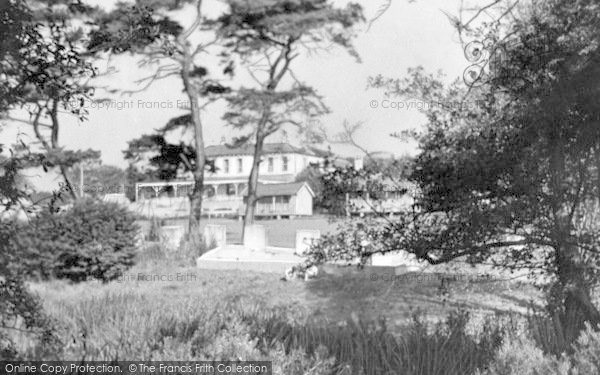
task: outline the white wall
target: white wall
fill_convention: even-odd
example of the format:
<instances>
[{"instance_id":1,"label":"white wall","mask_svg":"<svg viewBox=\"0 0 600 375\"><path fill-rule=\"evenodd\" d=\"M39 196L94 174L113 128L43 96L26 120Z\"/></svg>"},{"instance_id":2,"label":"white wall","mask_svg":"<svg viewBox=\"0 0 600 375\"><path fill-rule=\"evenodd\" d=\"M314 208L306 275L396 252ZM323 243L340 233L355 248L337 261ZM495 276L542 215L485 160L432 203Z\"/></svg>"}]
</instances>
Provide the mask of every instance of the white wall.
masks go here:
<instances>
[{"instance_id":1,"label":"white wall","mask_svg":"<svg viewBox=\"0 0 600 375\"><path fill-rule=\"evenodd\" d=\"M298 192L295 197L295 211L296 215L312 215L313 209L313 198L306 186L303 186Z\"/></svg>"},{"instance_id":2,"label":"white wall","mask_svg":"<svg viewBox=\"0 0 600 375\"><path fill-rule=\"evenodd\" d=\"M210 174L210 176L243 176L247 177L250 173L252 165L253 157L250 155L238 155L234 156L220 157L215 158L215 165L217 169L216 173ZM238 159L242 159L242 173L238 172ZM229 160L229 173L225 173L225 160Z\"/></svg>"},{"instance_id":3,"label":"white wall","mask_svg":"<svg viewBox=\"0 0 600 375\"><path fill-rule=\"evenodd\" d=\"M259 174L264 176L273 175L291 174L296 175L300 173L309 163L320 162L322 159L318 157L293 153L289 154L281 154L266 154L262 156L263 159L260 165ZM220 176L241 176L248 177L251 170L253 159L251 155L237 155L235 156L225 156L215 158L215 165L218 172L208 175L213 177ZM288 157L288 167L287 171L283 171L283 157ZM268 167L268 159L273 157L273 171L269 172ZM238 170L238 159L242 159L243 168L241 174ZM229 173L225 173L225 160L229 160Z\"/></svg>"}]
</instances>

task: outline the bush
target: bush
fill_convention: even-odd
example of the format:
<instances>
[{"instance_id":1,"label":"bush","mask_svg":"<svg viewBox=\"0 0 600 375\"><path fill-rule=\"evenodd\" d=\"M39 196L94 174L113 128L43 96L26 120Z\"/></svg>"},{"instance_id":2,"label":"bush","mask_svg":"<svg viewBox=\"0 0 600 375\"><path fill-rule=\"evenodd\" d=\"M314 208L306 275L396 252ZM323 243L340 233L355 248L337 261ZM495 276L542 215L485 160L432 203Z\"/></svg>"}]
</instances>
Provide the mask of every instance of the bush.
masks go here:
<instances>
[{"instance_id":1,"label":"bush","mask_svg":"<svg viewBox=\"0 0 600 375\"><path fill-rule=\"evenodd\" d=\"M0 224L0 275L23 275L27 267L25 264L28 260L28 258L23 258L15 241L14 242L15 237L19 232L19 226L16 222L10 221L2 221Z\"/></svg>"},{"instance_id":2,"label":"bush","mask_svg":"<svg viewBox=\"0 0 600 375\"><path fill-rule=\"evenodd\" d=\"M71 209L54 214L45 212L41 214L16 234L15 242L29 263L29 268L37 271L39 275L46 278L50 276L78 281L83 281L90 277L105 281L114 279L121 275L123 271L132 266L136 248L136 239L138 228L133 215L117 204L87 199L76 202Z\"/></svg>"},{"instance_id":3,"label":"bush","mask_svg":"<svg viewBox=\"0 0 600 375\"><path fill-rule=\"evenodd\" d=\"M142 267L149 266L180 266L187 267L196 265L197 258L209 250L217 247L213 241L207 245L201 235L195 235L182 240L177 250L172 250L166 249L161 243L147 243L140 247L136 257L136 264Z\"/></svg>"},{"instance_id":4,"label":"bush","mask_svg":"<svg viewBox=\"0 0 600 375\"><path fill-rule=\"evenodd\" d=\"M27 289L21 278L10 276L5 276L0 281L0 360L12 360L34 358L56 351L60 345L60 341L56 335L53 320L44 314L41 303L37 297L32 295Z\"/></svg>"},{"instance_id":5,"label":"bush","mask_svg":"<svg viewBox=\"0 0 600 375\"><path fill-rule=\"evenodd\" d=\"M505 340L501 348L499 349L495 359L491 364L488 370L482 374L489 375L540 375L545 374L547 369L551 367L552 359L544 356L543 351L537 347L533 341L527 337L515 337Z\"/></svg>"},{"instance_id":6,"label":"bush","mask_svg":"<svg viewBox=\"0 0 600 375\"><path fill-rule=\"evenodd\" d=\"M600 331L596 329L595 331L589 324L586 324L586 328L581 334L574 345L574 352L572 357L573 361L573 367L577 369L579 374L600 374Z\"/></svg>"},{"instance_id":7,"label":"bush","mask_svg":"<svg viewBox=\"0 0 600 375\"><path fill-rule=\"evenodd\" d=\"M528 335L507 338L487 371L482 375L553 375L600 374L600 331L594 330L588 325L573 344L570 350L559 355L549 353L545 354L541 347L536 344L536 339L529 338L537 332L529 330Z\"/></svg>"}]
</instances>

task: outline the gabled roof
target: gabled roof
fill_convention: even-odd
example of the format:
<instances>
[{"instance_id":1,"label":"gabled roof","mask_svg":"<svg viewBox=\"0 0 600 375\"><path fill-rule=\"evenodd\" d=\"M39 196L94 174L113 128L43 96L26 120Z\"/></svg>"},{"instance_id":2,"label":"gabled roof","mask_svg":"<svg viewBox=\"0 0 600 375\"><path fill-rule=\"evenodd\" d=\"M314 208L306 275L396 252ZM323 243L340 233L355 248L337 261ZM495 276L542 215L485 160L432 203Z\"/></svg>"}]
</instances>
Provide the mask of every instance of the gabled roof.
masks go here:
<instances>
[{"instance_id":1,"label":"gabled roof","mask_svg":"<svg viewBox=\"0 0 600 375\"><path fill-rule=\"evenodd\" d=\"M209 146L205 148L206 156L210 157L244 155L254 155L254 145L247 144L236 148L230 147L226 145L219 145ZM288 153L295 153L314 156L319 156L314 151L293 146L287 143L268 143L263 145L263 154Z\"/></svg>"},{"instance_id":2,"label":"gabled roof","mask_svg":"<svg viewBox=\"0 0 600 375\"><path fill-rule=\"evenodd\" d=\"M306 182L295 182L293 183L287 183L265 184L258 184L257 189L257 197L275 196L290 195L295 195L304 185L314 198L314 194ZM247 189L245 189L243 195L247 195Z\"/></svg>"}]
</instances>

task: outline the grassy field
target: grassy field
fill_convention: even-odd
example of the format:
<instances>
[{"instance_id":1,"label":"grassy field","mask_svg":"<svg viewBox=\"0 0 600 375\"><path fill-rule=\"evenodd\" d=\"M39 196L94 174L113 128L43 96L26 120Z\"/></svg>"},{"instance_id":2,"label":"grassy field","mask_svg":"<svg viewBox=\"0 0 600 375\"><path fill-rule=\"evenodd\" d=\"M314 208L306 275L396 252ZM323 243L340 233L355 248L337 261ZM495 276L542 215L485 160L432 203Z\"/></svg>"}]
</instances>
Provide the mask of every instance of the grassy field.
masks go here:
<instances>
[{"instance_id":1,"label":"grassy field","mask_svg":"<svg viewBox=\"0 0 600 375\"><path fill-rule=\"evenodd\" d=\"M57 280L30 284L33 291L41 297L45 311L58 323L61 359L112 360L116 359L157 360L272 360L274 374L380 374L384 373L464 375L476 373L475 369L488 365L498 349L498 332L521 332L528 308L541 302L539 291L529 284L503 280L460 278L441 289L441 274L410 273L395 275L392 268L342 269L328 266L311 281L283 281L278 274L234 270L222 271L204 270L188 266L183 258L174 258L157 248L150 254L140 254L140 261L121 278L105 284L91 281L75 284ZM461 321L461 313L468 310L469 316ZM502 331L494 331L494 325L503 326Z\"/></svg>"},{"instance_id":2,"label":"grassy field","mask_svg":"<svg viewBox=\"0 0 600 375\"><path fill-rule=\"evenodd\" d=\"M538 291L530 284L488 280L460 280L450 283L446 294L440 290L441 280L436 275L411 273L395 277L391 269L352 269L341 272L322 272L316 279L308 281L282 281L281 275L233 270L228 271L206 270L158 262L135 266L121 279L105 284L90 282L74 284L58 281L33 285L35 291L40 294L48 310L59 318L66 306L86 300L114 295L136 296L154 303L159 308L191 302L201 305L210 301L231 301L250 300L258 302L269 308L279 307L288 309L301 318L311 318L325 322L336 322L358 317L367 320L375 320L383 316L392 328L399 329L408 322L415 311L422 310L430 319L436 319L459 307L470 310L476 315L514 312L525 313L532 301L539 302Z\"/></svg>"}]
</instances>

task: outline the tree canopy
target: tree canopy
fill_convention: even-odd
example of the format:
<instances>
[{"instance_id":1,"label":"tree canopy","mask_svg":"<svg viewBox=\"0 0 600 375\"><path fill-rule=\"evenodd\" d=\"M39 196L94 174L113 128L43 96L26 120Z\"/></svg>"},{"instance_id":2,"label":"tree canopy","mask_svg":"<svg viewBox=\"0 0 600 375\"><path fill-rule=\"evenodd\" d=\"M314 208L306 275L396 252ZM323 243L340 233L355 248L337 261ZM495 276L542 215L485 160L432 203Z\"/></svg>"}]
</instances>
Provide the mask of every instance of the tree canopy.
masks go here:
<instances>
[{"instance_id":1,"label":"tree canopy","mask_svg":"<svg viewBox=\"0 0 600 375\"><path fill-rule=\"evenodd\" d=\"M433 106L423 109L427 119L424 129L410 132L418 140L421 151L408 178L419 187L413 210L397 219L386 221L370 232L372 246L361 247L359 256L366 260L369 254L403 249L432 264L442 264L459 258L472 263L489 263L511 269L527 269L533 274L550 276L553 283L549 295L549 306L581 321L600 322L600 314L591 301L591 290L598 285L600 230L593 220L600 196L600 106L597 101L600 73L598 42L600 38L598 5L592 1L576 1L568 4L555 0L520 9L517 16L502 27L482 27L472 33L473 38L493 40L490 62L476 84L465 85L460 80L446 86L441 77L428 74L421 68L411 69L407 78L400 79L377 76L370 79L370 86L393 96L422 98L432 103L446 103L448 106Z\"/></svg>"}]
</instances>

